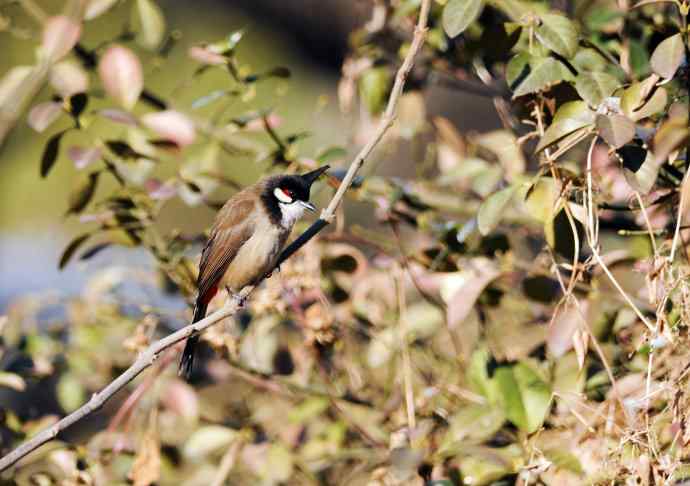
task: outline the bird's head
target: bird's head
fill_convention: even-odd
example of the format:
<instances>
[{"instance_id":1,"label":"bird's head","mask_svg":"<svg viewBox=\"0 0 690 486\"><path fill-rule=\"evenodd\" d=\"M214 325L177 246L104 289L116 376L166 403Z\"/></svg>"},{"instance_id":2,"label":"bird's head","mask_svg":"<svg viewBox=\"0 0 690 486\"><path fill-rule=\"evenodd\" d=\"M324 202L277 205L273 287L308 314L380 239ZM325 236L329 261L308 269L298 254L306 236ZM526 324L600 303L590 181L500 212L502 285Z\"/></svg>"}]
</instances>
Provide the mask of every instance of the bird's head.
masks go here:
<instances>
[{"instance_id":1,"label":"bird's head","mask_svg":"<svg viewBox=\"0 0 690 486\"><path fill-rule=\"evenodd\" d=\"M330 167L327 165L305 174L299 175L283 175L275 176L270 179L265 187L264 197L269 206L278 209L280 213L280 218L284 227L292 224L307 210L312 212L316 210L315 206L309 202L311 185Z\"/></svg>"}]
</instances>

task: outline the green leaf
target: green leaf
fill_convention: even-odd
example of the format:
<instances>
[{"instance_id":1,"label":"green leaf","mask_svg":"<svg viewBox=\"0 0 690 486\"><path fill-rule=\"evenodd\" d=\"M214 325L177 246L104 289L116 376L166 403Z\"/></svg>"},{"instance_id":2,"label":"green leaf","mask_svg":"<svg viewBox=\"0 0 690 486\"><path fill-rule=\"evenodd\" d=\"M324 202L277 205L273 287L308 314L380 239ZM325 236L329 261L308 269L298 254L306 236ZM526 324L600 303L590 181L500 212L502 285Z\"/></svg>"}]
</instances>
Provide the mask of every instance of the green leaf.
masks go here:
<instances>
[{"instance_id":1,"label":"green leaf","mask_svg":"<svg viewBox=\"0 0 690 486\"><path fill-rule=\"evenodd\" d=\"M601 71L605 70L608 61L597 51L592 48L587 48L585 49L579 49L570 63L580 72L583 71Z\"/></svg>"},{"instance_id":2,"label":"green leaf","mask_svg":"<svg viewBox=\"0 0 690 486\"><path fill-rule=\"evenodd\" d=\"M659 78L657 75L652 75L642 81L634 83L624 90L620 99L620 104L622 112L631 119L636 120L635 112L645 101L654 88Z\"/></svg>"},{"instance_id":3,"label":"green leaf","mask_svg":"<svg viewBox=\"0 0 690 486\"><path fill-rule=\"evenodd\" d=\"M628 38L629 42L630 61L629 62L633 72L633 77L638 79L649 74L650 68L650 59L649 52L645 44L639 40L634 38Z\"/></svg>"},{"instance_id":4,"label":"green leaf","mask_svg":"<svg viewBox=\"0 0 690 486\"><path fill-rule=\"evenodd\" d=\"M133 24L138 26L138 33L136 39L137 43L143 47L150 50L154 50L160 45L164 38L166 28L164 16L159 6L152 0L136 0L132 7Z\"/></svg>"},{"instance_id":5,"label":"green leaf","mask_svg":"<svg viewBox=\"0 0 690 486\"><path fill-rule=\"evenodd\" d=\"M547 383L527 365L523 363L519 363L513 366L506 366L498 368L495 373L494 378L497 382L503 401L507 418L520 429L528 433L533 433L541 427L549 410L551 399L551 392Z\"/></svg>"},{"instance_id":6,"label":"green leaf","mask_svg":"<svg viewBox=\"0 0 690 486\"><path fill-rule=\"evenodd\" d=\"M642 106L632 112L632 119L637 121L657 114L661 112L665 109L668 101L668 97L666 89L662 87L658 87L646 103Z\"/></svg>"},{"instance_id":7,"label":"green leaf","mask_svg":"<svg viewBox=\"0 0 690 486\"><path fill-rule=\"evenodd\" d=\"M68 204L69 204L68 214L76 214L81 212L88 204L91 200L95 192L97 185L100 172L93 172L85 177L81 175L77 181L69 196Z\"/></svg>"},{"instance_id":8,"label":"green leaf","mask_svg":"<svg viewBox=\"0 0 690 486\"><path fill-rule=\"evenodd\" d=\"M635 135L635 123L624 115L614 114L612 115L598 115L596 118L596 125L602 138L610 145L615 148L619 148L631 141Z\"/></svg>"},{"instance_id":9,"label":"green leaf","mask_svg":"<svg viewBox=\"0 0 690 486\"><path fill-rule=\"evenodd\" d=\"M542 14L541 19L542 23L536 31L537 38L547 47L553 51L567 58L571 58L575 55L578 44L578 32L574 25L569 19L564 16L556 14Z\"/></svg>"},{"instance_id":10,"label":"green leaf","mask_svg":"<svg viewBox=\"0 0 690 486\"><path fill-rule=\"evenodd\" d=\"M473 352L470 359L469 365L466 372L466 378L471 389L487 398L493 403L492 399L495 397L493 390L495 388L493 380L489 376L487 368L491 356L488 350L484 347L480 347Z\"/></svg>"},{"instance_id":11,"label":"green leaf","mask_svg":"<svg viewBox=\"0 0 690 486\"><path fill-rule=\"evenodd\" d=\"M450 0L446 5L443 11L442 22L444 29L447 35L452 38L457 36L467 29L467 27L479 17L483 7L483 0Z\"/></svg>"},{"instance_id":12,"label":"green leaf","mask_svg":"<svg viewBox=\"0 0 690 486\"><path fill-rule=\"evenodd\" d=\"M604 72L590 72L582 71L576 78L575 83L575 87L581 98L589 103L589 105L596 108L601 104L604 99L610 96L619 85L618 80L613 76Z\"/></svg>"},{"instance_id":13,"label":"green leaf","mask_svg":"<svg viewBox=\"0 0 690 486\"><path fill-rule=\"evenodd\" d=\"M536 150L538 152L551 145L567 135L581 128L591 125L595 122L595 112L590 109L585 101L574 101L563 104L557 111L551 124L544 134Z\"/></svg>"},{"instance_id":14,"label":"green leaf","mask_svg":"<svg viewBox=\"0 0 690 486\"><path fill-rule=\"evenodd\" d=\"M242 39L244 35L244 30L242 29L237 31L231 32L228 36L221 40L207 45L205 48L212 53L219 54L228 57L232 55L233 51Z\"/></svg>"},{"instance_id":15,"label":"green leaf","mask_svg":"<svg viewBox=\"0 0 690 486\"><path fill-rule=\"evenodd\" d=\"M182 452L184 457L190 460L199 460L225 451L229 445L233 443L238 437L238 432L231 428L219 425L207 425L199 428L192 434L184 445Z\"/></svg>"},{"instance_id":16,"label":"green leaf","mask_svg":"<svg viewBox=\"0 0 690 486\"><path fill-rule=\"evenodd\" d=\"M58 158L61 139L66 132L66 130L53 135L48 141L44 149L41 160L40 173L41 177L45 178L49 173Z\"/></svg>"},{"instance_id":17,"label":"green leaf","mask_svg":"<svg viewBox=\"0 0 690 486\"><path fill-rule=\"evenodd\" d=\"M503 12L512 22L521 22L527 15L537 15L540 13L545 13L547 7L539 2L535 2L518 0L486 0L492 7Z\"/></svg>"},{"instance_id":18,"label":"green leaf","mask_svg":"<svg viewBox=\"0 0 690 486\"><path fill-rule=\"evenodd\" d=\"M477 139L477 143L484 148L494 153L498 158L506 173L506 178L511 181L520 174L524 173L526 164L524 155L515 135L511 132L506 130L496 130L482 135Z\"/></svg>"},{"instance_id":19,"label":"green leaf","mask_svg":"<svg viewBox=\"0 0 690 486\"><path fill-rule=\"evenodd\" d=\"M323 150L316 156L316 160L321 164L322 164L345 158L347 155L347 150L342 147L338 146L332 146Z\"/></svg>"},{"instance_id":20,"label":"green leaf","mask_svg":"<svg viewBox=\"0 0 690 486\"><path fill-rule=\"evenodd\" d=\"M67 265L74 254L82 244L86 242L90 238L91 234L89 233L85 233L74 238L64 249L59 261L58 268L61 270Z\"/></svg>"},{"instance_id":21,"label":"green leaf","mask_svg":"<svg viewBox=\"0 0 690 486\"><path fill-rule=\"evenodd\" d=\"M71 373L62 375L62 376L58 382L56 392L59 403L65 412L72 412L82 405L85 399L86 393L80 379Z\"/></svg>"},{"instance_id":22,"label":"green leaf","mask_svg":"<svg viewBox=\"0 0 690 486\"><path fill-rule=\"evenodd\" d=\"M586 373L580 369L576 353L572 351L555 360L553 374L552 383L553 391L565 397L573 396L582 392L585 384ZM568 403L568 398L563 401Z\"/></svg>"},{"instance_id":23,"label":"green leaf","mask_svg":"<svg viewBox=\"0 0 690 486\"><path fill-rule=\"evenodd\" d=\"M84 261L89 259L93 257L99 253L103 250L111 246L114 243L106 241L106 242L99 243L87 249L80 255L79 260Z\"/></svg>"},{"instance_id":24,"label":"green leaf","mask_svg":"<svg viewBox=\"0 0 690 486\"><path fill-rule=\"evenodd\" d=\"M463 407L449 419L449 428L436 452L443 457L449 457L459 455L467 445L472 443L477 444L491 439L503 426L506 420L505 412L501 406L486 404L481 405L469 405Z\"/></svg>"},{"instance_id":25,"label":"green leaf","mask_svg":"<svg viewBox=\"0 0 690 486\"><path fill-rule=\"evenodd\" d=\"M516 189L516 186L510 186L493 194L483 201L479 208L477 219L478 229L482 235L486 235L495 229L504 215L507 207L511 201Z\"/></svg>"},{"instance_id":26,"label":"green leaf","mask_svg":"<svg viewBox=\"0 0 690 486\"><path fill-rule=\"evenodd\" d=\"M531 70L525 78L514 91L513 99L528 94L542 91L551 86L559 83L565 80L572 80L574 75L559 61L550 57L542 58L530 63Z\"/></svg>"},{"instance_id":27,"label":"green leaf","mask_svg":"<svg viewBox=\"0 0 690 486\"><path fill-rule=\"evenodd\" d=\"M484 446L466 447L462 454L456 459L463 478L471 478L470 484L480 486L515 484L513 480L506 478L506 482L500 480L517 472L524 460L524 450L520 444L512 443L505 447L488 447Z\"/></svg>"},{"instance_id":28,"label":"green leaf","mask_svg":"<svg viewBox=\"0 0 690 486\"><path fill-rule=\"evenodd\" d=\"M264 484L274 484L287 482L292 476L294 468L294 461L292 453L283 445L279 443L274 443L269 448L266 457L266 464L263 471L262 477L265 478Z\"/></svg>"},{"instance_id":29,"label":"green leaf","mask_svg":"<svg viewBox=\"0 0 690 486\"><path fill-rule=\"evenodd\" d=\"M151 158L141 153L140 153L130 146L127 142L120 140L106 140L106 146L115 154L120 157L124 159L145 158Z\"/></svg>"},{"instance_id":30,"label":"green leaf","mask_svg":"<svg viewBox=\"0 0 690 486\"><path fill-rule=\"evenodd\" d=\"M385 67L375 67L367 70L363 73L359 80L359 87L360 95L365 105L370 113L376 114L382 111L386 102L392 79L389 69Z\"/></svg>"},{"instance_id":31,"label":"green leaf","mask_svg":"<svg viewBox=\"0 0 690 486\"><path fill-rule=\"evenodd\" d=\"M506 67L506 80L511 90L515 90L515 84L522 80L520 78L529 73L531 56L525 52L521 52L511 58Z\"/></svg>"},{"instance_id":32,"label":"green leaf","mask_svg":"<svg viewBox=\"0 0 690 486\"><path fill-rule=\"evenodd\" d=\"M616 151L622 161L624 177L633 190L646 194L651 190L657 178L661 163L656 162L653 153L635 144L627 144Z\"/></svg>"},{"instance_id":33,"label":"green leaf","mask_svg":"<svg viewBox=\"0 0 690 486\"><path fill-rule=\"evenodd\" d=\"M545 224L553 219L557 201L560 193L560 185L552 177L540 177L529 189L526 194L525 201L525 206L530 216Z\"/></svg>"},{"instance_id":34,"label":"green leaf","mask_svg":"<svg viewBox=\"0 0 690 486\"><path fill-rule=\"evenodd\" d=\"M287 415L287 418L290 423L297 424L304 424L315 419L326 410L327 410L330 405L328 399L320 397L313 397L304 400L303 402L296 406L292 407Z\"/></svg>"},{"instance_id":35,"label":"green leaf","mask_svg":"<svg viewBox=\"0 0 690 486\"><path fill-rule=\"evenodd\" d=\"M442 450L449 446L453 443L467 440L478 441L484 441L490 439L497 431L501 429L506 418L505 414L502 408L494 406L480 405L469 405L461 409L449 419L449 429L441 447Z\"/></svg>"},{"instance_id":36,"label":"green leaf","mask_svg":"<svg viewBox=\"0 0 690 486\"><path fill-rule=\"evenodd\" d=\"M651 57L650 62L653 71L665 79L672 78L684 60L684 48L682 36L679 33L667 38L656 47Z\"/></svg>"}]
</instances>

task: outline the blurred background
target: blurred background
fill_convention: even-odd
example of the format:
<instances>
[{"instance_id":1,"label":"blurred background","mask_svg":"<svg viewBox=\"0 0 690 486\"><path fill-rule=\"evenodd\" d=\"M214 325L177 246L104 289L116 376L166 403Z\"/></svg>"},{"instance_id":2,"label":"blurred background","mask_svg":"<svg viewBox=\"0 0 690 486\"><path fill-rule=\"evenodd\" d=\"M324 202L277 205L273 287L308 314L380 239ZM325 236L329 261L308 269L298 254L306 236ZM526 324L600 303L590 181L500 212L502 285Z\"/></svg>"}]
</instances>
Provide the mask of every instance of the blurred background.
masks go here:
<instances>
[{"instance_id":1,"label":"blurred background","mask_svg":"<svg viewBox=\"0 0 690 486\"><path fill-rule=\"evenodd\" d=\"M166 0L160 2L170 29L180 33L164 70L151 58L145 65L145 75L151 90L166 97L177 88L185 101L194 100L228 82L220 73L211 73L181 88L180 81L188 78L196 67L187 56L189 46L210 39L219 39L234 31L244 29L245 37L238 50L239 59L258 70L278 65L289 66L292 75L290 80L264 83L259 86L253 104L258 108L273 108L285 122L281 131L310 130L311 136L304 141L303 150L306 155L324 145L346 144L347 138L346 125L338 114L335 93L341 62L346 50L348 31L366 15L366 1L353 10L347 2L315 2L219 1L205 0L190 2ZM29 127L24 117L0 149L0 304L0 313L17 296L48 290L59 295L69 294L80 288L90 271L109 263L118 264L146 262L145 254L137 249L109 249L89 262L69 266L60 272L56 269L62 247L81 229L77 218L65 218L68 197L76 171L64 150L49 178L38 178L39 163L43 149L49 137L63 127L55 126L39 135ZM17 2L3 2L1 15L12 19L14 28L25 26L28 35L25 41L7 32L0 32L0 75L14 66L34 63L36 41L28 34L35 31L35 23ZM81 42L88 47L94 47L104 39L116 36L128 20L131 8L125 6L88 24ZM191 208L173 202L161 224L175 225L185 231L199 231L212 223L213 211L203 206ZM251 161L222 154L220 162L223 171L229 177L244 183L252 183L263 169ZM43 1L39 4L50 14L58 13L65 3L60 1ZM46 88L32 105L50 97ZM79 136L73 136L67 143L76 143Z\"/></svg>"}]
</instances>

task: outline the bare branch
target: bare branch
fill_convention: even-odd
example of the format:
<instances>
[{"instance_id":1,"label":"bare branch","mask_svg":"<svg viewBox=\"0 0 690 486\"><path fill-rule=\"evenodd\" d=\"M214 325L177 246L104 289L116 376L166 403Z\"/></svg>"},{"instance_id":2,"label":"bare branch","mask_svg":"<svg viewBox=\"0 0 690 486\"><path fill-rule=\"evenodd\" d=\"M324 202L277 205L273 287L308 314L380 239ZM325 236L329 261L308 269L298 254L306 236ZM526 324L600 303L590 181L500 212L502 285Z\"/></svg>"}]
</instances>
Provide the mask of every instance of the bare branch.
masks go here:
<instances>
[{"instance_id":1,"label":"bare branch","mask_svg":"<svg viewBox=\"0 0 690 486\"><path fill-rule=\"evenodd\" d=\"M8 454L0 459L0 472L5 470L42 445L54 439L59 433L102 407L104 403L155 362L162 352L193 334L199 333L238 312L238 300L230 299L223 307L200 321L187 326L150 345L135 361L130 367L102 390L94 394L88 402L50 427L43 430ZM406 79L413 65L414 57L424 43L431 0L423 0L421 6L413 40L404 60L397 73L394 85L390 94L387 106L371 138L354 159L340 185L326 209L322 212L321 217L284 251L279 260L279 264L294 253L334 219L335 212L365 160L383 137L394 121L398 101L402 93ZM250 295L255 287L246 287L241 293L242 298Z\"/></svg>"}]
</instances>

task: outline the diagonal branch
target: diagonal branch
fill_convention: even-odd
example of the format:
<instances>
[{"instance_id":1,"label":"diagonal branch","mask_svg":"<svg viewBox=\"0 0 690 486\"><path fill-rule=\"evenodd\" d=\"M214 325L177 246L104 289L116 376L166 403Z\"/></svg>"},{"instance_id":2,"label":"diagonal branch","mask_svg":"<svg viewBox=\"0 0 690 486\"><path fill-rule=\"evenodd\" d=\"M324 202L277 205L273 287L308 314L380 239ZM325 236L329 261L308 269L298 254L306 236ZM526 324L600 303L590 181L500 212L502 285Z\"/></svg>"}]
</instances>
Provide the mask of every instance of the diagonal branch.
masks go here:
<instances>
[{"instance_id":1,"label":"diagonal branch","mask_svg":"<svg viewBox=\"0 0 690 486\"><path fill-rule=\"evenodd\" d=\"M140 355L130 367L102 390L93 394L88 402L50 427L42 431L0 459L0 472L10 467L24 457L44 444L51 441L62 431L99 409L115 394L155 362L162 352L192 335L201 332L238 312L238 299L230 299L223 307L201 320L185 327L152 344ZM386 109L381 117L371 138L355 157L332 199L317 221L284 250L279 260L279 265L333 221L337 209L360 168L394 122L398 101L402 93L406 79L412 67L415 56L424 43L431 0L422 0L413 40L402 64L398 70ZM253 287L246 287L241 293L241 297L247 297L253 291Z\"/></svg>"}]
</instances>

